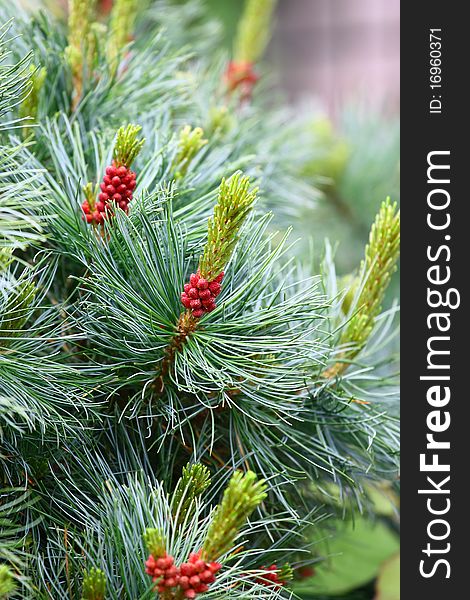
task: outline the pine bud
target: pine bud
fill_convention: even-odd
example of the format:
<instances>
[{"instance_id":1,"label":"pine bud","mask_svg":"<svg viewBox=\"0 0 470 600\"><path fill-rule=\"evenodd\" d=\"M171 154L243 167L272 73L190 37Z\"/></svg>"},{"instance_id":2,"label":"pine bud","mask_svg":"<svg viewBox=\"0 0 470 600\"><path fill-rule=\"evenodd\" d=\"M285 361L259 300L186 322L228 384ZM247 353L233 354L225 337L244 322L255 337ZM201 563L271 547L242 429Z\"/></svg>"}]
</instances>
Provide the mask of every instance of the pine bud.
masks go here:
<instances>
[{"instance_id":1,"label":"pine bud","mask_svg":"<svg viewBox=\"0 0 470 600\"><path fill-rule=\"evenodd\" d=\"M250 100L252 95L254 85L258 80L258 76L255 72L253 64L247 61L230 61L224 76L226 86L229 93L239 90L243 100Z\"/></svg>"},{"instance_id":2,"label":"pine bud","mask_svg":"<svg viewBox=\"0 0 470 600\"><path fill-rule=\"evenodd\" d=\"M180 577L180 572L179 568L175 566L173 557L166 554L166 552L157 558L154 554L150 554L145 564L146 566L146 573L151 576L154 583L156 583L156 590L160 594L164 594L168 591L178 586Z\"/></svg>"},{"instance_id":3,"label":"pine bud","mask_svg":"<svg viewBox=\"0 0 470 600\"><path fill-rule=\"evenodd\" d=\"M144 541L151 555L156 559L157 559L166 555L166 541L163 535L160 530L153 528L147 528L144 537Z\"/></svg>"},{"instance_id":4,"label":"pine bud","mask_svg":"<svg viewBox=\"0 0 470 600\"><path fill-rule=\"evenodd\" d=\"M118 131L114 151L114 161L117 167L125 166L129 169L137 156L140 152L145 142L145 138L141 139L137 139L142 127L130 124L125 127L121 127ZM124 175L123 171L120 175L120 176Z\"/></svg>"},{"instance_id":5,"label":"pine bud","mask_svg":"<svg viewBox=\"0 0 470 600\"><path fill-rule=\"evenodd\" d=\"M194 317L199 318L206 313L211 312L216 309L215 299L221 291L220 280L221 282L224 274L223 271L215 280L210 282L206 279L201 277L199 271L195 274L191 274L189 283L184 285L184 291L180 296L182 304L188 309L191 309Z\"/></svg>"},{"instance_id":6,"label":"pine bud","mask_svg":"<svg viewBox=\"0 0 470 600\"><path fill-rule=\"evenodd\" d=\"M190 554L188 561L182 564L179 570L179 585L183 593L183 597L191 599L196 597L197 594L208 591L209 585L215 581L217 572L222 568L222 565L216 562L207 562L201 559L201 552Z\"/></svg>"},{"instance_id":7,"label":"pine bud","mask_svg":"<svg viewBox=\"0 0 470 600\"><path fill-rule=\"evenodd\" d=\"M107 16L111 12L114 0L98 0L98 12L100 16Z\"/></svg>"},{"instance_id":8,"label":"pine bud","mask_svg":"<svg viewBox=\"0 0 470 600\"><path fill-rule=\"evenodd\" d=\"M25 138L29 135L30 129L29 123L36 120L38 111L39 97L41 91L43 87L47 72L46 67L38 68L33 65L30 65L31 87L28 95L24 97L19 107L19 115L20 119L28 119L28 121L23 125L22 132L23 137Z\"/></svg>"},{"instance_id":9,"label":"pine bud","mask_svg":"<svg viewBox=\"0 0 470 600\"><path fill-rule=\"evenodd\" d=\"M36 288L33 283L26 281L20 281L11 291L6 298L2 307L2 297L0 294L0 347L4 347L8 345L8 339L14 338L20 334L29 316L31 307L35 298Z\"/></svg>"},{"instance_id":10,"label":"pine bud","mask_svg":"<svg viewBox=\"0 0 470 600\"><path fill-rule=\"evenodd\" d=\"M188 514L190 515L194 508L196 499L209 487L211 482L208 468L200 464L194 464L183 467L182 475L177 484L173 495L172 504L173 512L179 523L183 523Z\"/></svg>"},{"instance_id":11,"label":"pine bud","mask_svg":"<svg viewBox=\"0 0 470 600\"><path fill-rule=\"evenodd\" d=\"M90 70L89 57L86 46L94 19L95 13L96 0L69 0L68 37L68 45L65 51L65 55L70 66L72 75L73 89L72 107L76 107L83 93L83 76L84 70Z\"/></svg>"},{"instance_id":12,"label":"pine bud","mask_svg":"<svg viewBox=\"0 0 470 600\"><path fill-rule=\"evenodd\" d=\"M250 471L244 474L237 471L233 475L224 493L222 501L215 511L203 546L201 555L204 560L213 561L218 559L233 547L236 536L256 507L260 505L266 497L266 483L262 480L258 482L256 474Z\"/></svg>"},{"instance_id":13,"label":"pine bud","mask_svg":"<svg viewBox=\"0 0 470 600\"><path fill-rule=\"evenodd\" d=\"M191 126L187 125L181 130L178 145L178 150L173 165L173 169L175 172L175 177L178 178L184 177L188 170L190 163L196 155L208 142L208 140L203 138L204 133L201 127L192 128Z\"/></svg>"},{"instance_id":14,"label":"pine bud","mask_svg":"<svg viewBox=\"0 0 470 600\"><path fill-rule=\"evenodd\" d=\"M262 57L270 38L272 14L276 4L276 0L247 0L243 14L238 26L235 42L233 59L229 64L225 76L226 85L229 92L239 89L243 98L248 100L251 96L252 90L258 78L254 71L253 65Z\"/></svg>"},{"instance_id":15,"label":"pine bud","mask_svg":"<svg viewBox=\"0 0 470 600\"><path fill-rule=\"evenodd\" d=\"M2 564L0 567L0 598L6 598L16 590L16 584L13 575L11 571L7 566Z\"/></svg>"},{"instance_id":16,"label":"pine bud","mask_svg":"<svg viewBox=\"0 0 470 600\"><path fill-rule=\"evenodd\" d=\"M106 584L106 580L104 572L101 569L93 568L84 574L82 593L82 600L105 600Z\"/></svg>"},{"instance_id":17,"label":"pine bud","mask_svg":"<svg viewBox=\"0 0 470 600\"><path fill-rule=\"evenodd\" d=\"M257 189L250 189L250 181L248 177L242 177L240 173L236 173L228 181L222 180L219 190L218 201L214 209L214 216L208 220L208 239L196 273L191 274L189 282L184 287L184 291L181 295L181 302L186 308L192 310L192 314L196 319L216 309L215 300L221 291L221 285L224 275L223 269L230 258L238 238L239 231L244 221L251 209L257 196Z\"/></svg>"},{"instance_id":18,"label":"pine bud","mask_svg":"<svg viewBox=\"0 0 470 600\"><path fill-rule=\"evenodd\" d=\"M131 41L133 33L138 7L138 0L114 0L111 16L107 50L109 62L113 70L117 67L119 55L124 47Z\"/></svg>"},{"instance_id":19,"label":"pine bud","mask_svg":"<svg viewBox=\"0 0 470 600\"><path fill-rule=\"evenodd\" d=\"M214 215L208 221L208 239L199 264L199 275L209 282L220 283L223 276L224 267L228 262L238 239L240 228L251 210L256 199L258 190L250 187L250 179L240 173L236 173L228 180L223 179L219 188L218 200L214 210Z\"/></svg>"},{"instance_id":20,"label":"pine bud","mask_svg":"<svg viewBox=\"0 0 470 600\"><path fill-rule=\"evenodd\" d=\"M337 362L323 374L329 379L341 373L347 368L348 362L356 356L364 345L372 332L376 318L381 310L381 305L392 276L396 269L396 264L399 256L400 236L400 213L397 209L397 203L392 204L388 198L382 205L370 230L369 242L365 249L365 256L361 264L362 279L352 284L357 289L353 303L349 297L348 302L356 312L349 321L342 333L340 340L340 345L351 347L340 356L345 362Z\"/></svg>"},{"instance_id":21,"label":"pine bud","mask_svg":"<svg viewBox=\"0 0 470 600\"><path fill-rule=\"evenodd\" d=\"M257 62L262 56L270 39L271 33L271 21L273 12L276 5L276 0L247 0L242 17L238 25L234 50L234 60L238 62L253 63Z\"/></svg>"},{"instance_id":22,"label":"pine bud","mask_svg":"<svg viewBox=\"0 0 470 600\"><path fill-rule=\"evenodd\" d=\"M298 568L296 571L297 576L301 579L305 579L313 577L316 573L314 568L310 566L305 566Z\"/></svg>"},{"instance_id":23,"label":"pine bud","mask_svg":"<svg viewBox=\"0 0 470 600\"><path fill-rule=\"evenodd\" d=\"M274 589L278 589L286 585L293 577L293 571L289 564L286 564L278 570L276 563L268 567L262 567L264 573L255 580L261 584Z\"/></svg>"},{"instance_id":24,"label":"pine bud","mask_svg":"<svg viewBox=\"0 0 470 600\"><path fill-rule=\"evenodd\" d=\"M8 247L0 247L0 274L7 269L10 264L12 263L13 259L13 249Z\"/></svg>"}]
</instances>

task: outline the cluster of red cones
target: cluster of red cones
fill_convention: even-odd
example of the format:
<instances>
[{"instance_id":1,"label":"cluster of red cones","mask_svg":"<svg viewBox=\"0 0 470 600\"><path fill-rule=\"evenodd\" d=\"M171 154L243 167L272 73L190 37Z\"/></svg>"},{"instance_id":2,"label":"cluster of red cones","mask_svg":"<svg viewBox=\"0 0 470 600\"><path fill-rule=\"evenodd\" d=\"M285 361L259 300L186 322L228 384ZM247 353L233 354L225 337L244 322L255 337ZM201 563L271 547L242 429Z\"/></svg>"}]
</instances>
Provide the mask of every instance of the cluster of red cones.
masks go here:
<instances>
[{"instance_id":1,"label":"cluster of red cones","mask_svg":"<svg viewBox=\"0 0 470 600\"><path fill-rule=\"evenodd\" d=\"M287 582L282 579L277 566L274 564L269 567L261 567L265 571L263 575L257 578L257 582L263 585L277 589L285 586Z\"/></svg>"},{"instance_id":2,"label":"cluster of red cones","mask_svg":"<svg viewBox=\"0 0 470 600\"><path fill-rule=\"evenodd\" d=\"M244 61L231 61L228 65L225 75L225 81L228 92L234 92L235 90L239 90L243 99L249 100L252 94L253 88L259 78L255 72L252 62Z\"/></svg>"},{"instance_id":3,"label":"cluster of red cones","mask_svg":"<svg viewBox=\"0 0 470 600\"><path fill-rule=\"evenodd\" d=\"M221 568L221 564L214 562L207 562L201 559L201 552L190 554L188 561L184 563L179 567L175 567L173 557L166 554L162 557L154 558L151 554L146 562L146 573L150 575L155 583L157 591L161 594L170 589L179 587L183 592L184 598L193 599L199 594L208 591L209 585L215 581L215 577L217 573Z\"/></svg>"},{"instance_id":4,"label":"cluster of red cones","mask_svg":"<svg viewBox=\"0 0 470 600\"><path fill-rule=\"evenodd\" d=\"M209 584L215 582L215 576L221 568L220 564L215 562L207 563L201 559L201 552L190 554L188 561L180 566L179 586L184 590L184 596L191 599L200 593L207 592Z\"/></svg>"},{"instance_id":5,"label":"cluster of red cones","mask_svg":"<svg viewBox=\"0 0 470 600\"><path fill-rule=\"evenodd\" d=\"M146 573L149 574L157 585L157 592L162 593L166 590L174 587L178 584L179 574L178 568L174 565L174 561L173 557L168 555L165 552L165 555L156 559L150 554L145 564L146 566Z\"/></svg>"},{"instance_id":6,"label":"cluster of red cones","mask_svg":"<svg viewBox=\"0 0 470 600\"><path fill-rule=\"evenodd\" d=\"M87 223L102 224L116 206L118 206L127 213L129 203L132 199L134 190L136 185L136 173L123 165L118 166L114 160L112 164L106 168L106 173L100 186L101 191L96 202L93 198L89 198L83 202L82 207Z\"/></svg>"},{"instance_id":7,"label":"cluster of red cones","mask_svg":"<svg viewBox=\"0 0 470 600\"><path fill-rule=\"evenodd\" d=\"M222 271L212 282L200 276L199 270L196 274L191 274L189 283L185 284L184 291L181 295L181 301L186 308L191 310L194 317L198 318L203 316L203 314L213 311L216 307L215 300L220 293L221 289L221 284L224 274Z\"/></svg>"}]
</instances>

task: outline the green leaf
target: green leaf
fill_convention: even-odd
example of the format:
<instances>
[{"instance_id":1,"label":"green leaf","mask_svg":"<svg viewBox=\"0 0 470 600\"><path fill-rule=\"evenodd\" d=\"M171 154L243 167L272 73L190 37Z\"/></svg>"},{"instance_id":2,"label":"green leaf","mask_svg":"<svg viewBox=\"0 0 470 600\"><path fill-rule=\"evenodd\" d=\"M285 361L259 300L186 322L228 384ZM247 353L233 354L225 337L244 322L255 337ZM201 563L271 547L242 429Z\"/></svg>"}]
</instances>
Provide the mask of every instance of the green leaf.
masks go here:
<instances>
[{"instance_id":1,"label":"green leaf","mask_svg":"<svg viewBox=\"0 0 470 600\"><path fill-rule=\"evenodd\" d=\"M391 557L398 551L399 545L398 536L391 531L387 526L380 522L372 524L362 517L344 525L338 520L338 534L326 545L321 550L330 558L316 568L315 576L299 583L294 586L294 591L302 597L308 598L310 594L321 595L332 595L345 593L367 583L376 577L383 562Z\"/></svg>"},{"instance_id":2,"label":"green leaf","mask_svg":"<svg viewBox=\"0 0 470 600\"><path fill-rule=\"evenodd\" d=\"M400 555L397 554L383 564L377 581L376 590L377 592L374 600L400 600Z\"/></svg>"}]
</instances>

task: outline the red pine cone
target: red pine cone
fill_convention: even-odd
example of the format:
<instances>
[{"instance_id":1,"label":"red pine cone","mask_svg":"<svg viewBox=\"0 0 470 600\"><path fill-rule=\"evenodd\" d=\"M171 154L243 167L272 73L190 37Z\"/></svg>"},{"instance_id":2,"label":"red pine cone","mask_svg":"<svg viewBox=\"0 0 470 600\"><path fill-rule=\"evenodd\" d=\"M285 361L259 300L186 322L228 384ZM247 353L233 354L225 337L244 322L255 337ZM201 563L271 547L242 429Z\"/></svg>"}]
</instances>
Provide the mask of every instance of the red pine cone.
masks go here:
<instances>
[{"instance_id":1,"label":"red pine cone","mask_svg":"<svg viewBox=\"0 0 470 600\"><path fill-rule=\"evenodd\" d=\"M186 308L191 310L194 317L199 318L205 313L211 312L216 308L215 299L221 292L221 282L224 276L223 272L218 275L214 280L210 282L200 276L199 270L196 274L191 274L189 283L185 284L184 291L181 295L181 301Z\"/></svg>"},{"instance_id":2,"label":"red pine cone","mask_svg":"<svg viewBox=\"0 0 470 600\"><path fill-rule=\"evenodd\" d=\"M208 586L215 581L215 575L221 568L221 564L214 562L208 563L201 559L201 552L190 554L188 561L180 566L179 585L184 592L184 597L191 599L195 598L197 594L208 591Z\"/></svg>"},{"instance_id":3,"label":"red pine cone","mask_svg":"<svg viewBox=\"0 0 470 600\"><path fill-rule=\"evenodd\" d=\"M151 554L145 563L146 567L146 573L151 576L153 581L157 584L157 591L161 593L170 588L176 587L179 582L179 569L175 566L173 557L166 554L163 557L155 558Z\"/></svg>"},{"instance_id":4,"label":"red pine cone","mask_svg":"<svg viewBox=\"0 0 470 600\"><path fill-rule=\"evenodd\" d=\"M91 208L88 199L83 202L82 207L87 223L93 223L100 224L106 219L114 206L118 206L127 213L129 203L132 199L134 190L136 185L136 174L124 165L118 166L114 160L112 164L106 168L106 173L100 186L101 191L93 209Z\"/></svg>"},{"instance_id":5,"label":"red pine cone","mask_svg":"<svg viewBox=\"0 0 470 600\"><path fill-rule=\"evenodd\" d=\"M250 99L252 94L253 87L260 77L254 72L253 63L246 61L230 61L225 74L225 81L229 92L232 92L239 88L244 99Z\"/></svg>"},{"instance_id":6,"label":"red pine cone","mask_svg":"<svg viewBox=\"0 0 470 600\"><path fill-rule=\"evenodd\" d=\"M108 15L111 11L113 4L113 0L99 0L98 5L98 11L103 15Z\"/></svg>"},{"instance_id":7,"label":"red pine cone","mask_svg":"<svg viewBox=\"0 0 470 600\"><path fill-rule=\"evenodd\" d=\"M275 589L285 586L287 582L280 579L277 566L274 564L269 567L262 567L265 571L261 577L257 578L257 582L268 587L272 587Z\"/></svg>"},{"instance_id":8,"label":"red pine cone","mask_svg":"<svg viewBox=\"0 0 470 600\"><path fill-rule=\"evenodd\" d=\"M96 203L94 209L91 208L88 200L85 200L82 204L82 209L84 213L84 217L87 223L95 223L99 224L103 222L105 215L104 213L105 209L104 205L102 205L103 210L101 211L98 209L101 208L101 203Z\"/></svg>"},{"instance_id":9,"label":"red pine cone","mask_svg":"<svg viewBox=\"0 0 470 600\"><path fill-rule=\"evenodd\" d=\"M312 567L308 566L304 566L297 569L297 575L302 579L313 577L315 574L315 569Z\"/></svg>"}]
</instances>

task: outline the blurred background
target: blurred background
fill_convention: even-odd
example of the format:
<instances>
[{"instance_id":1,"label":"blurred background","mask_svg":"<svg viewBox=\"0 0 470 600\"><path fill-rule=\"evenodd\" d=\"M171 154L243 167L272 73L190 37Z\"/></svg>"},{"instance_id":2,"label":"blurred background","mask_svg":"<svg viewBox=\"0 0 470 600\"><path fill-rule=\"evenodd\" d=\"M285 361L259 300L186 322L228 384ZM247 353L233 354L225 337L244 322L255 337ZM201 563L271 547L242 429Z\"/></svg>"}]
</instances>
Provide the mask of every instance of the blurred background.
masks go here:
<instances>
[{"instance_id":1,"label":"blurred background","mask_svg":"<svg viewBox=\"0 0 470 600\"><path fill-rule=\"evenodd\" d=\"M279 0L273 36L267 56L279 71L281 84L291 102L296 102L312 94L321 99L331 115L335 115L345 103L355 100L367 101L370 107L396 115L399 107L399 28L400 6L399 0ZM224 22L226 29L226 43L230 47L236 24L243 8L243 0L208 0L211 10Z\"/></svg>"}]
</instances>

